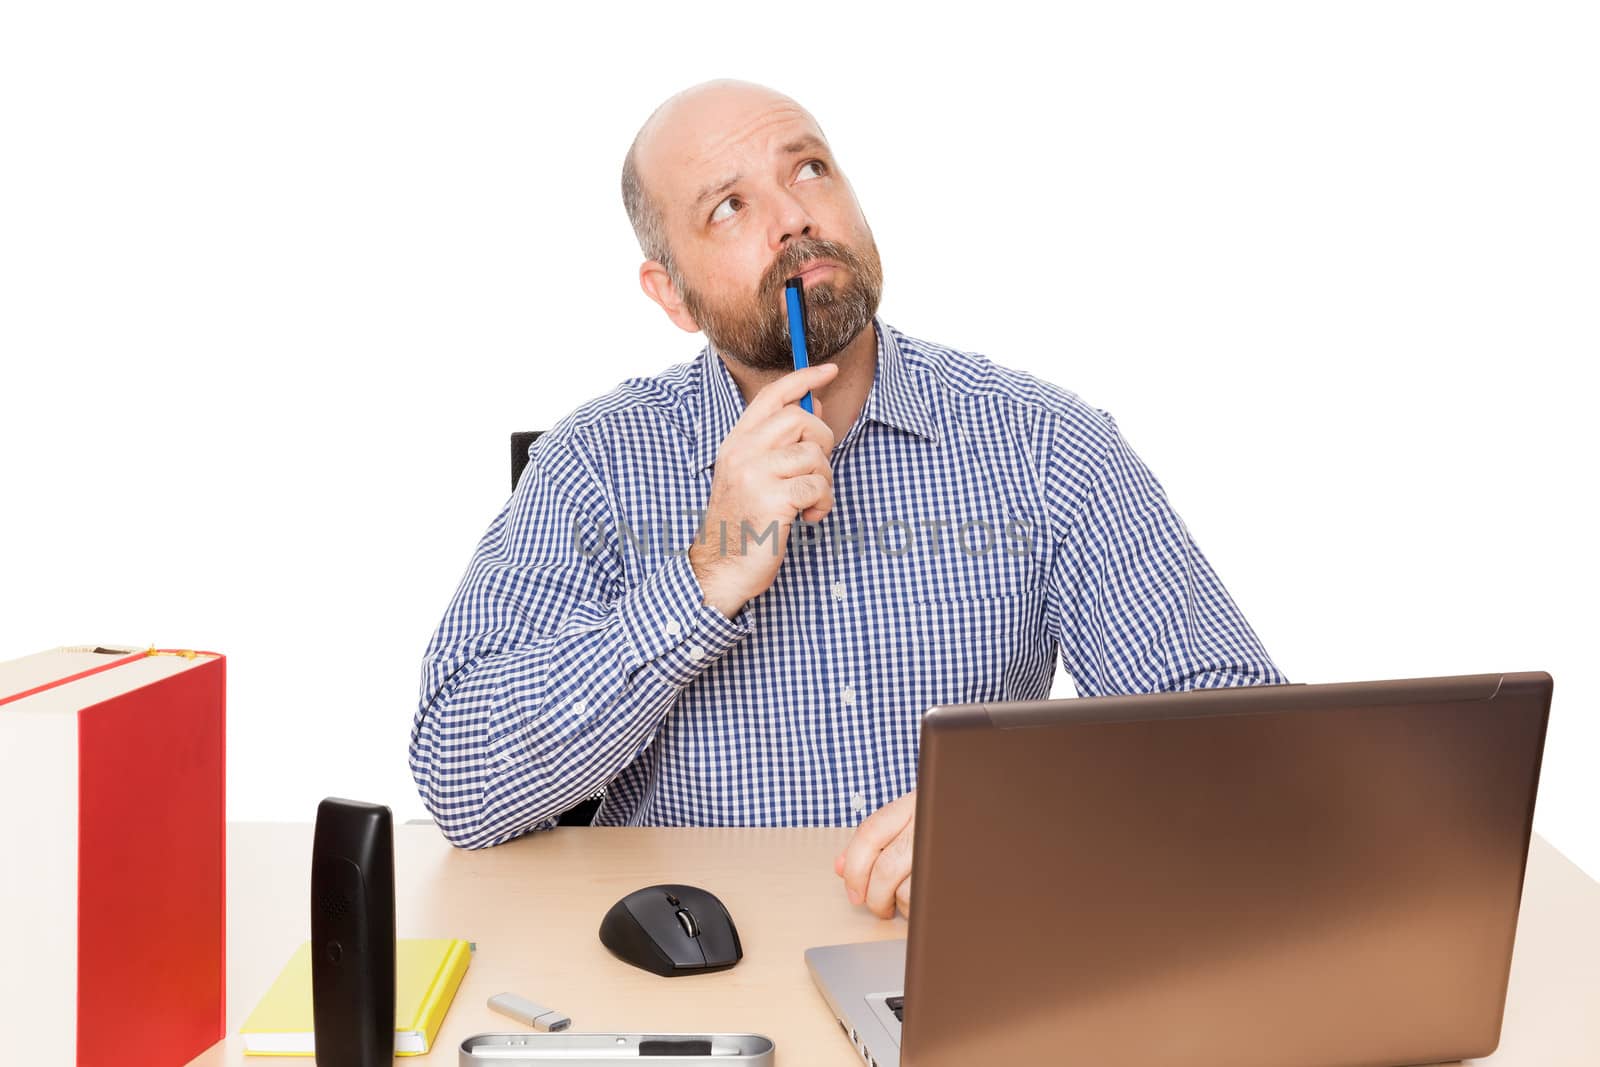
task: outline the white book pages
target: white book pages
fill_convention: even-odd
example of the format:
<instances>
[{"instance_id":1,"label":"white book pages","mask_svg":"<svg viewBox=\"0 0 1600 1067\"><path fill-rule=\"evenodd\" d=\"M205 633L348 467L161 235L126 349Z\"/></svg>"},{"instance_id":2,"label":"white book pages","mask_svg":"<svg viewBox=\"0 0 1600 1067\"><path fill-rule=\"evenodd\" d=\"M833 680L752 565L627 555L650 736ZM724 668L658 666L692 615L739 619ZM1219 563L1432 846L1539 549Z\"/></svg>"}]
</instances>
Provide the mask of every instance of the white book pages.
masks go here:
<instances>
[{"instance_id":1,"label":"white book pages","mask_svg":"<svg viewBox=\"0 0 1600 1067\"><path fill-rule=\"evenodd\" d=\"M0 663L0 700L45 684L111 663L140 649L118 645L81 645L62 647ZM97 648L110 650L96 653Z\"/></svg>"}]
</instances>

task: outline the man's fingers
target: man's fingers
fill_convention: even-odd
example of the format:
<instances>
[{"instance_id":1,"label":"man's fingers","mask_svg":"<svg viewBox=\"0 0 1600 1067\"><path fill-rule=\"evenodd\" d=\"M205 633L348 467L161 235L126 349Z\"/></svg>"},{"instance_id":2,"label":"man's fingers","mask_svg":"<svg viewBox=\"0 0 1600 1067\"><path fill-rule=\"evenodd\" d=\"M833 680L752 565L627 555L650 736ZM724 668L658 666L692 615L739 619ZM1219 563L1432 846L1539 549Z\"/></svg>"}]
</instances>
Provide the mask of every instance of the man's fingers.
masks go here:
<instances>
[{"instance_id":1,"label":"man's fingers","mask_svg":"<svg viewBox=\"0 0 1600 1067\"><path fill-rule=\"evenodd\" d=\"M846 849L842 876L852 903L859 903L865 898L872 869L883 849L906 827L914 813L914 805L906 802L914 794L909 794L879 809L861 823L852 837Z\"/></svg>"},{"instance_id":2,"label":"man's fingers","mask_svg":"<svg viewBox=\"0 0 1600 1067\"><path fill-rule=\"evenodd\" d=\"M788 373L763 387L750 402L747 411L759 410L760 416L765 417L792 403L797 403L807 392L820 387L833 380L838 371L838 365L832 362L812 365L804 369Z\"/></svg>"},{"instance_id":3,"label":"man's fingers","mask_svg":"<svg viewBox=\"0 0 1600 1067\"><path fill-rule=\"evenodd\" d=\"M909 920L911 901L911 879L909 875L900 885L895 894L895 902L900 912Z\"/></svg>"},{"instance_id":4,"label":"man's fingers","mask_svg":"<svg viewBox=\"0 0 1600 1067\"><path fill-rule=\"evenodd\" d=\"M778 479L785 504L792 510L801 512L801 518L808 522L818 522L833 508L833 473L822 447L816 442L803 440L781 447L766 458L764 463L766 475Z\"/></svg>"},{"instance_id":5,"label":"man's fingers","mask_svg":"<svg viewBox=\"0 0 1600 1067\"><path fill-rule=\"evenodd\" d=\"M799 517L806 523L813 524L817 524L823 521L831 511L831 505L828 507L816 506L805 508Z\"/></svg>"},{"instance_id":6,"label":"man's fingers","mask_svg":"<svg viewBox=\"0 0 1600 1067\"><path fill-rule=\"evenodd\" d=\"M869 818L859 826L846 848L842 874L847 894L852 903L861 903L864 899L872 868L881 852L892 836Z\"/></svg>"},{"instance_id":7,"label":"man's fingers","mask_svg":"<svg viewBox=\"0 0 1600 1067\"><path fill-rule=\"evenodd\" d=\"M796 441L808 441L816 443L827 456L835 445L835 436L831 428L817 416L806 412L796 404L792 404L765 418L753 422L748 429L750 447L766 451L777 450ZM746 419L750 415L747 408Z\"/></svg>"},{"instance_id":8,"label":"man's fingers","mask_svg":"<svg viewBox=\"0 0 1600 1067\"><path fill-rule=\"evenodd\" d=\"M895 912L897 895L900 887L910 875L912 864L911 832L908 828L900 833L880 854L872 869L867 889L865 902L869 910L880 918L892 918Z\"/></svg>"},{"instance_id":9,"label":"man's fingers","mask_svg":"<svg viewBox=\"0 0 1600 1067\"><path fill-rule=\"evenodd\" d=\"M827 455L817 441L803 440L782 447L770 455L768 462L773 473L784 478L795 477L805 474L816 474L831 481L832 472Z\"/></svg>"},{"instance_id":10,"label":"man's fingers","mask_svg":"<svg viewBox=\"0 0 1600 1067\"><path fill-rule=\"evenodd\" d=\"M825 512L832 510L834 499L831 481L826 477L816 474L807 474L784 480L781 484L787 510L791 512L804 512L819 509Z\"/></svg>"}]
</instances>

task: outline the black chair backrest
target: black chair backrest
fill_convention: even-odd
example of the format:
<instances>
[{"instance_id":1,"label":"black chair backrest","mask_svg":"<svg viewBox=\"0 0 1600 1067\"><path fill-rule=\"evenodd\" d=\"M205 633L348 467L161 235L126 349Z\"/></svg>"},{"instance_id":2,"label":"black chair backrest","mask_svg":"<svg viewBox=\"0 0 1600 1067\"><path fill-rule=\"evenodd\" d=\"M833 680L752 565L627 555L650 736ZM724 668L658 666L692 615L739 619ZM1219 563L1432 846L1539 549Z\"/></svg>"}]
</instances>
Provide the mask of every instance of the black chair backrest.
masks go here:
<instances>
[{"instance_id":1,"label":"black chair backrest","mask_svg":"<svg viewBox=\"0 0 1600 1067\"><path fill-rule=\"evenodd\" d=\"M511 456L511 483L513 493L528 461L529 448L543 431L512 432L510 440ZM561 814L559 818L559 825L591 825L605 793L603 788L600 792Z\"/></svg>"},{"instance_id":2,"label":"black chair backrest","mask_svg":"<svg viewBox=\"0 0 1600 1067\"><path fill-rule=\"evenodd\" d=\"M522 431L512 433L510 438L511 448L511 486L513 492L528 461L528 454L530 446L540 436L543 431Z\"/></svg>"}]
</instances>

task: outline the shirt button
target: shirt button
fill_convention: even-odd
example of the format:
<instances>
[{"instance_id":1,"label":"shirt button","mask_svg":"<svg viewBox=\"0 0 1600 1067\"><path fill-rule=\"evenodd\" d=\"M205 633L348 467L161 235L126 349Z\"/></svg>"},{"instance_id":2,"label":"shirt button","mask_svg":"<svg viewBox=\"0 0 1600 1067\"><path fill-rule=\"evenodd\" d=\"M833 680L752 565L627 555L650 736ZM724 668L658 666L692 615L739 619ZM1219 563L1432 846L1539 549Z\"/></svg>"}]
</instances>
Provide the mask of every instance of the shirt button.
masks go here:
<instances>
[{"instance_id":1,"label":"shirt button","mask_svg":"<svg viewBox=\"0 0 1600 1067\"><path fill-rule=\"evenodd\" d=\"M697 662L703 659L706 654L702 646L694 645L689 647L687 653L690 659Z\"/></svg>"},{"instance_id":2,"label":"shirt button","mask_svg":"<svg viewBox=\"0 0 1600 1067\"><path fill-rule=\"evenodd\" d=\"M835 599L842 602L846 597L846 587L844 581L836 581L832 587L832 593Z\"/></svg>"},{"instance_id":3,"label":"shirt button","mask_svg":"<svg viewBox=\"0 0 1600 1067\"><path fill-rule=\"evenodd\" d=\"M862 814L866 808L866 800L863 794L857 792L852 795L850 799L851 808L852 812L858 815Z\"/></svg>"},{"instance_id":4,"label":"shirt button","mask_svg":"<svg viewBox=\"0 0 1600 1067\"><path fill-rule=\"evenodd\" d=\"M852 687L846 686L842 693L842 699L844 704L849 705L853 705L855 701L855 692Z\"/></svg>"},{"instance_id":5,"label":"shirt button","mask_svg":"<svg viewBox=\"0 0 1600 1067\"><path fill-rule=\"evenodd\" d=\"M583 716L587 714L587 708L585 700L577 700L572 703L571 709L574 714L578 716Z\"/></svg>"},{"instance_id":6,"label":"shirt button","mask_svg":"<svg viewBox=\"0 0 1600 1067\"><path fill-rule=\"evenodd\" d=\"M681 631L681 624L676 620L671 620L666 623L663 628L665 633L669 636L674 637L678 636Z\"/></svg>"}]
</instances>

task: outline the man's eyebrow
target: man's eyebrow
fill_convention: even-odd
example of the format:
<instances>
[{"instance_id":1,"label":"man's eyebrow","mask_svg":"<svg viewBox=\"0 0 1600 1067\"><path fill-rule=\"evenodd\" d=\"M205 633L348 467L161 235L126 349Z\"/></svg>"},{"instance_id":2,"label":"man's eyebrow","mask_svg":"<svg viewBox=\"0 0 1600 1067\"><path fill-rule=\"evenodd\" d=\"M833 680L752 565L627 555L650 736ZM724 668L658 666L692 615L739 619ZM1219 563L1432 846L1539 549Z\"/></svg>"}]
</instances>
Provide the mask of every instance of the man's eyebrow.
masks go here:
<instances>
[{"instance_id":1,"label":"man's eyebrow","mask_svg":"<svg viewBox=\"0 0 1600 1067\"><path fill-rule=\"evenodd\" d=\"M691 209L697 209L706 202L725 193L742 180L743 175L735 175L724 180L710 184L702 189L691 204ZM787 156L814 149L825 149L826 145L816 135L806 134L781 147L781 152Z\"/></svg>"}]
</instances>

